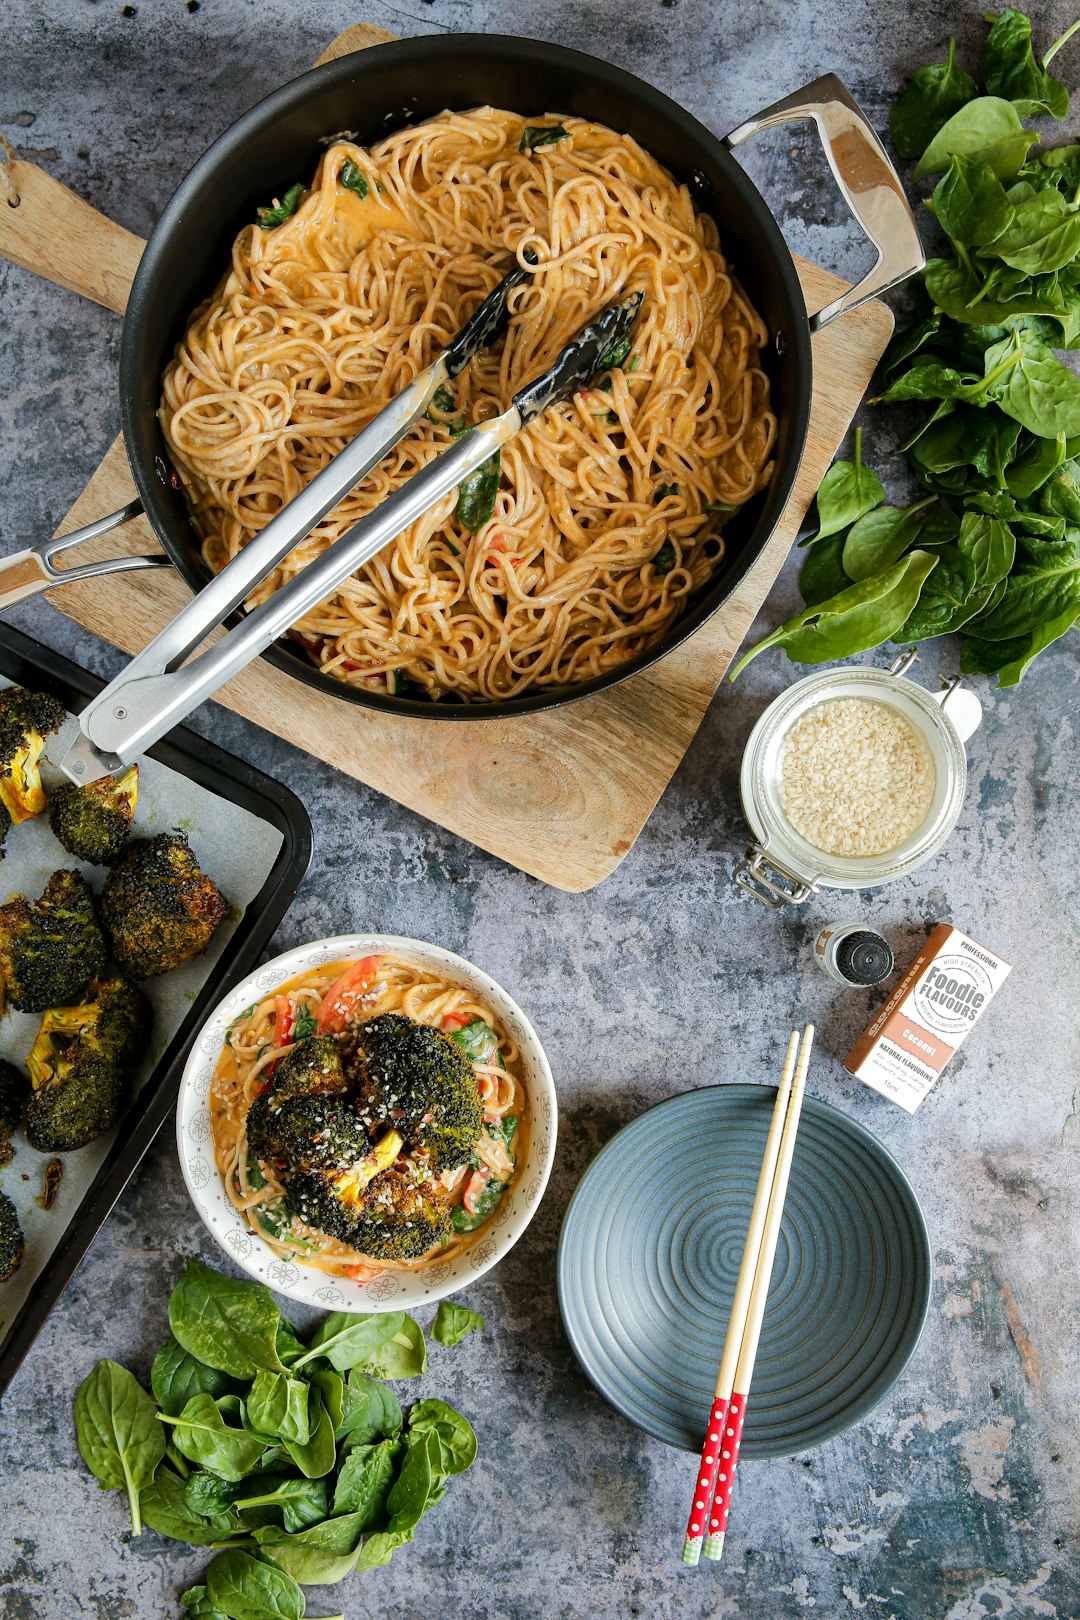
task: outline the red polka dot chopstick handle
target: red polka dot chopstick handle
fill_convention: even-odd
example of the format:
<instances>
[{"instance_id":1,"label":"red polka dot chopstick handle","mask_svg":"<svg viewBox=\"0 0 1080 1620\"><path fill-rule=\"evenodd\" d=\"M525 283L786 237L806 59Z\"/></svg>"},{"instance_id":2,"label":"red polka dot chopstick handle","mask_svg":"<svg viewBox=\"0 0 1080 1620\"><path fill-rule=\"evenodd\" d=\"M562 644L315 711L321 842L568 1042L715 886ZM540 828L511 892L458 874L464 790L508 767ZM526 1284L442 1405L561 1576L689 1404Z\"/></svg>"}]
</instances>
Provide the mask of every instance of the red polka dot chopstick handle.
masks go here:
<instances>
[{"instance_id":1,"label":"red polka dot chopstick handle","mask_svg":"<svg viewBox=\"0 0 1080 1620\"><path fill-rule=\"evenodd\" d=\"M721 1464L721 1443L741 1347L766 1220L769 1198L781 1145L782 1131L792 1086L798 1035L792 1031L762 1161L729 1321L682 1552L682 1561L690 1566L698 1563L706 1533L709 1514Z\"/></svg>"},{"instance_id":2,"label":"red polka dot chopstick handle","mask_svg":"<svg viewBox=\"0 0 1080 1620\"><path fill-rule=\"evenodd\" d=\"M721 1446L715 1499L709 1518L709 1531L702 1550L707 1560L718 1561L722 1555L731 1504L733 1484L756 1355L767 1302L801 1112L814 1029L807 1024L799 1054L765 1218L764 1227Z\"/></svg>"},{"instance_id":3,"label":"red polka dot chopstick handle","mask_svg":"<svg viewBox=\"0 0 1080 1620\"><path fill-rule=\"evenodd\" d=\"M729 1516L737 1457L742 1435L746 1408L746 1394L733 1392L722 1434L721 1463L718 1472L716 1491L708 1522L708 1533L703 1550L708 1559L716 1561L721 1557Z\"/></svg>"}]
</instances>

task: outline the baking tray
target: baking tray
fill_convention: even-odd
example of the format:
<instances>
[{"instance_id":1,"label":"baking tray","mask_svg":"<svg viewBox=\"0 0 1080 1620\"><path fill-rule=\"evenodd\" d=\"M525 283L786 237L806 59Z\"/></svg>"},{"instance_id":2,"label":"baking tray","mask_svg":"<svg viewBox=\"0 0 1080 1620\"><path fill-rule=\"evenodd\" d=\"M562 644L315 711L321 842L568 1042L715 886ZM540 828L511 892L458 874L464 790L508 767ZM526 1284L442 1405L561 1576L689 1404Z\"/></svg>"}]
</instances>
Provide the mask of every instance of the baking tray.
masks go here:
<instances>
[{"instance_id":1,"label":"baking tray","mask_svg":"<svg viewBox=\"0 0 1080 1620\"><path fill-rule=\"evenodd\" d=\"M27 1235L27 1250L18 1273L0 1288L0 1392L1 1396L162 1124L172 1112L186 1055L197 1031L217 1001L256 963L297 891L310 862L313 831L305 808L289 789L202 738L179 728L142 760L136 831L149 835L179 824L233 906L204 956L144 985L155 1005L156 1027L144 1075L130 1108L114 1132L78 1151L60 1155L65 1169L56 1204L47 1214L34 1206L48 1154L37 1154L17 1132L14 1158L0 1169L0 1187L14 1199ZM52 692L73 713L80 711L105 683L7 625L0 625L0 681ZM80 866L53 839L44 816L10 831L7 857L0 865L0 899L20 889L38 894L51 869ZM32 1041L40 1016L9 1013L0 1027L0 1054L21 1063ZM72 722L49 742L46 755L59 759ZM99 890L103 869L84 867ZM46 785L63 779L47 767L41 772Z\"/></svg>"}]
</instances>

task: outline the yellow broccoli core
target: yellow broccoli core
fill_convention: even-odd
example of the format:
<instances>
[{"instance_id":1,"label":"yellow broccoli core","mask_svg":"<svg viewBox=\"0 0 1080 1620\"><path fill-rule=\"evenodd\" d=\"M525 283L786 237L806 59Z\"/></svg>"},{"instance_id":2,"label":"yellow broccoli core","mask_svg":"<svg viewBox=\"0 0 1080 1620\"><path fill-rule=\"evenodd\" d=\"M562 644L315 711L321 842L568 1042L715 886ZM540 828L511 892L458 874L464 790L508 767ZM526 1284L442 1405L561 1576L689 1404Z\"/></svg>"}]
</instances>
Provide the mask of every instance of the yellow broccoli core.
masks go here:
<instances>
[{"instance_id":1,"label":"yellow broccoli core","mask_svg":"<svg viewBox=\"0 0 1080 1620\"><path fill-rule=\"evenodd\" d=\"M44 745L44 738L31 732L27 744L16 753L8 774L0 777L0 799L10 815L12 823L17 825L42 813L46 805L46 797L41 787L38 771L39 761Z\"/></svg>"},{"instance_id":2,"label":"yellow broccoli core","mask_svg":"<svg viewBox=\"0 0 1080 1620\"><path fill-rule=\"evenodd\" d=\"M48 1084L59 1074L63 1074L67 1066L63 1059L71 1042L97 1023L98 1008L91 1004L74 1007L51 1009L45 1013L38 1035L26 1060L27 1069L35 1092Z\"/></svg>"},{"instance_id":3,"label":"yellow broccoli core","mask_svg":"<svg viewBox=\"0 0 1080 1620\"><path fill-rule=\"evenodd\" d=\"M374 1178L389 1168L394 1162L404 1146L403 1137L396 1131L392 1130L383 1136L372 1151L359 1163L348 1168L332 1178L332 1185L339 1196L346 1202L356 1201Z\"/></svg>"}]
</instances>

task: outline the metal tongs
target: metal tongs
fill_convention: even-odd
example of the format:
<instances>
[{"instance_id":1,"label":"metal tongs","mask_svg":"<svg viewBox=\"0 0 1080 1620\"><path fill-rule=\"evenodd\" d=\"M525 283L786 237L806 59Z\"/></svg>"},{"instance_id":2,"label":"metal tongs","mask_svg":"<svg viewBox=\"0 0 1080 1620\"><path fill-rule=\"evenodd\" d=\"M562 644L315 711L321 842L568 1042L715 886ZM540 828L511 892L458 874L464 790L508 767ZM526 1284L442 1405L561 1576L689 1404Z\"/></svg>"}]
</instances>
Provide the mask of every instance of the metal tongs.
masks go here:
<instances>
[{"instance_id":1,"label":"metal tongs","mask_svg":"<svg viewBox=\"0 0 1080 1620\"><path fill-rule=\"evenodd\" d=\"M437 389L460 372L477 351L493 340L506 317L506 299L529 272L519 265L493 291L447 349L399 395L148 644L79 716L80 733L59 764L74 782L86 784L131 763L485 461L535 417L589 383L632 331L644 297L640 291L608 306L567 345L547 371L521 389L501 415L472 427L331 545L318 560L300 572L190 663L183 662L327 513L402 439L425 411Z\"/></svg>"}]
</instances>

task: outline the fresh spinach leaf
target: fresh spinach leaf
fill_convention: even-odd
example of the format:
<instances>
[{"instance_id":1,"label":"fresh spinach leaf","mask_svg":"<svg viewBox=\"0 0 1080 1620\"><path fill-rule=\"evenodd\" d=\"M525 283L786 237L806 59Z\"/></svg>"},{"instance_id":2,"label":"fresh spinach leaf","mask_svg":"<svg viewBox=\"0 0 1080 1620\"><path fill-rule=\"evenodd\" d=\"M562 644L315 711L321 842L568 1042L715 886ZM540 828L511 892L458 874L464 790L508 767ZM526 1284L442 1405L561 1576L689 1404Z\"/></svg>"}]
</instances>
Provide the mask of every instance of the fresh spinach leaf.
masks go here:
<instances>
[{"instance_id":1,"label":"fresh spinach leaf","mask_svg":"<svg viewBox=\"0 0 1080 1620\"><path fill-rule=\"evenodd\" d=\"M959 153L952 156L948 169L933 192L933 211L940 225L954 241L969 247L995 243L1012 223L1016 213L1000 181L989 166L980 160Z\"/></svg>"},{"instance_id":2,"label":"fresh spinach leaf","mask_svg":"<svg viewBox=\"0 0 1080 1620\"><path fill-rule=\"evenodd\" d=\"M848 657L889 639L912 614L925 580L937 564L937 554L914 550L877 576L852 585L828 601L804 609L748 651L731 672L729 679L734 680L750 660L769 647L782 646L794 662L819 663Z\"/></svg>"},{"instance_id":3,"label":"fresh spinach leaf","mask_svg":"<svg viewBox=\"0 0 1080 1620\"><path fill-rule=\"evenodd\" d=\"M1026 500L1032 497L1064 462L1066 458L1066 434L1060 433L1052 438L1035 438L1023 452L1019 454L1006 473L1006 487L1016 500Z\"/></svg>"},{"instance_id":4,"label":"fresh spinach leaf","mask_svg":"<svg viewBox=\"0 0 1080 1620\"><path fill-rule=\"evenodd\" d=\"M1007 7L993 22L987 41L984 72L987 91L1014 103L1021 116L1027 118L1047 113L1060 120L1068 115L1069 93L1065 85L1053 78L1036 62L1031 43L1031 21L1023 12Z\"/></svg>"},{"instance_id":5,"label":"fresh spinach leaf","mask_svg":"<svg viewBox=\"0 0 1080 1620\"><path fill-rule=\"evenodd\" d=\"M364 1531L363 1514L349 1513L330 1518L295 1533L290 1533L276 1526L268 1526L257 1529L254 1536L261 1553L298 1582L308 1585L333 1585L350 1574L355 1565Z\"/></svg>"},{"instance_id":6,"label":"fresh spinach leaf","mask_svg":"<svg viewBox=\"0 0 1080 1620\"><path fill-rule=\"evenodd\" d=\"M891 638L901 644L929 639L955 630L984 606L989 598L989 591L976 592L976 571L974 563L954 545L946 545L937 551L938 564L924 584L912 613L902 627Z\"/></svg>"},{"instance_id":7,"label":"fresh spinach leaf","mask_svg":"<svg viewBox=\"0 0 1080 1620\"><path fill-rule=\"evenodd\" d=\"M848 582L858 582L892 565L917 539L920 514L934 499L930 497L910 508L898 508L886 505L878 508L859 519L848 532L842 551L842 569Z\"/></svg>"},{"instance_id":8,"label":"fresh spinach leaf","mask_svg":"<svg viewBox=\"0 0 1080 1620\"><path fill-rule=\"evenodd\" d=\"M366 198L369 194L370 189L368 181L362 170L351 160L346 160L339 172L339 180L342 186L354 192L362 199Z\"/></svg>"},{"instance_id":9,"label":"fresh spinach leaf","mask_svg":"<svg viewBox=\"0 0 1080 1620\"><path fill-rule=\"evenodd\" d=\"M1049 646L1064 635L1080 621L1080 603L1070 602L1061 612L1028 634L1004 640L981 640L970 634L965 636L960 665L962 673L998 674L998 686L1006 687L1018 684L1036 657Z\"/></svg>"},{"instance_id":10,"label":"fresh spinach leaf","mask_svg":"<svg viewBox=\"0 0 1080 1620\"><path fill-rule=\"evenodd\" d=\"M169 1323L175 1339L197 1360L239 1379L251 1379L261 1367L274 1372L284 1370L274 1347L281 1315L269 1289L258 1283L233 1279L191 1258L169 1301Z\"/></svg>"},{"instance_id":11,"label":"fresh spinach leaf","mask_svg":"<svg viewBox=\"0 0 1080 1620\"><path fill-rule=\"evenodd\" d=\"M431 1330L432 1336L437 1342L446 1347L454 1347L471 1333L484 1328L484 1317L479 1313L449 1301L442 1301L438 1307ZM413 1414L418 1410L414 1405Z\"/></svg>"},{"instance_id":12,"label":"fresh spinach leaf","mask_svg":"<svg viewBox=\"0 0 1080 1620\"><path fill-rule=\"evenodd\" d=\"M205 1585L199 1583L185 1591L180 1598L181 1605L187 1612L188 1620L228 1620L224 1613L210 1602Z\"/></svg>"},{"instance_id":13,"label":"fresh spinach leaf","mask_svg":"<svg viewBox=\"0 0 1080 1620\"><path fill-rule=\"evenodd\" d=\"M435 1473L442 1475L450 1475L466 1471L475 1459L477 1448L476 1436L470 1424L462 1415L442 1400L430 1399L414 1404L409 1415L408 1443L413 1446L417 1436L432 1436L435 1442L431 1447L431 1457Z\"/></svg>"},{"instance_id":14,"label":"fresh spinach leaf","mask_svg":"<svg viewBox=\"0 0 1080 1620\"><path fill-rule=\"evenodd\" d=\"M227 1418L234 1415L239 1419L240 1407L236 1397L226 1396L215 1399L208 1394L197 1394L190 1399L176 1418L160 1416L159 1422L171 1424L173 1442L181 1453L190 1460L228 1480L240 1480L255 1467L266 1449L265 1442L242 1427L230 1425Z\"/></svg>"},{"instance_id":15,"label":"fresh spinach leaf","mask_svg":"<svg viewBox=\"0 0 1080 1620\"><path fill-rule=\"evenodd\" d=\"M1053 472L1042 485L1039 501L1039 509L1043 514L1061 517L1073 528L1080 527L1080 464L1076 461L1067 461Z\"/></svg>"},{"instance_id":16,"label":"fresh spinach leaf","mask_svg":"<svg viewBox=\"0 0 1080 1620\"><path fill-rule=\"evenodd\" d=\"M309 1408L309 1386L306 1380L293 1377L286 1373L273 1373L261 1368L256 1374L245 1402L245 1410L252 1426L258 1433L272 1436L282 1441L305 1445L310 1437Z\"/></svg>"},{"instance_id":17,"label":"fresh spinach leaf","mask_svg":"<svg viewBox=\"0 0 1080 1620\"><path fill-rule=\"evenodd\" d=\"M307 191L303 184L298 183L288 188L280 200L275 199L274 204L257 208L257 224L264 229L270 229L283 223L297 211Z\"/></svg>"},{"instance_id":18,"label":"fresh spinach leaf","mask_svg":"<svg viewBox=\"0 0 1080 1620\"><path fill-rule=\"evenodd\" d=\"M459 489L456 511L456 517L466 529L473 533L478 532L493 516L499 486L501 466L501 450L496 450L494 454L463 479Z\"/></svg>"},{"instance_id":19,"label":"fresh spinach leaf","mask_svg":"<svg viewBox=\"0 0 1080 1620\"><path fill-rule=\"evenodd\" d=\"M498 1050L498 1035L483 1019L473 1019L468 1025L450 1032L450 1039L463 1050L473 1063L489 1064Z\"/></svg>"},{"instance_id":20,"label":"fresh spinach leaf","mask_svg":"<svg viewBox=\"0 0 1080 1620\"><path fill-rule=\"evenodd\" d=\"M1013 210L1010 221L982 250L984 255L991 255L1027 276L1057 271L1074 262L1080 254L1080 214L1072 210L1057 190L1046 190L1022 202Z\"/></svg>"},{"instance_id":21,"label":"fresh spinach leaf","mask_svg":"<svg viewBox=\"0 0 1080 1620\"><path fill-rule=\"evenodd\" d=\"M333 1422L317 1390L311 1389L309 1396L309 1413L310 1435L306 1443L283 1441L284 1448L302 1474L309 1479L320 1478L332 1473L336 1459L336 1452Z\"/></svg>"},{"instance_id":22,"label":"fresh spinach leaf","mask_svg":"<svg viewBox=\"0 0 1080 1620\"><path fill-rule=\"evenodd\" d=\"M394 1392L385 1384L355 1369L350 1372L344 1394L343 1409L337 1432L337 1439L349 1438L350 1443L361 1444L397 1434L403 1425L400 1405Z\"/></svg>"},{"instance_id":23,"label":"fresh spinach leaf","mask_svg":"<svg viewBox=\"0 0 1080 1620\"><path fill-rule=\"evenodd\" d=\"M293 1366L298 1367L318 1357L327 1359L337 1371L347 1371L355 1366L366 1366L371 1355L401 1330L405 1319L402 1311L367 1315L335 1312L323 1319L312 1336L305 1354Z\"/></svg>"},{"instance_id":24,"label":"fresh spinach leaf","mask_svg":"<svg viewBox=\"0 0 1080 1620\"><path fill-rule=\"evenodd\" d=\"M854 460L850 463L839 461L834 463L826 474L817 494L818 531L804 544L814 544L848 527L858 519L884 502L885 490L876 474L863 466L861 455L862 431L856 428L854 440Z\"/></svg>"},{"instance_id":25,"label":"fresh spinach leaf","mask_svg":"<svg viewBox=\"0 0 1080 1620\"><path fill-rule=\"evenodd\" d=\"M358 1572L368 1569L382 1567L390 1563L393 1551L412 1540L412 1531L383 1531L369 1536L363 1545L355 1568Z\"/></svg>"},{"instance_id":26,"label":"fresh spinach leaf","mask_svg":"<svg viewBox=\"0 0 1080 1620\"><path fill-rule=\"evenodd\" d=\"M342 1374L330 1367L316 1365L309 1366L306 1375L312 1387L318 1390L335 1431L335 1438L339 1438L345 1403L345 1382Z\"/></svg>"},{"instance_id":27,"label":"fresh spinach leaf","mask_svg":"<svg viewBox=\"0 0 1080 1620\"><path fill-rule=\"evenodd\" d=\"M809 606L828 599L847 587L851 583L842 566L842 556L846 537L841 532L808 549L800 574L799 585L804 602Z\"/></svg>"},{"instance_id":28,"label":"fresh spinach leaf","mask_svg":"<svg viewBox=\"0 0 1080 1620\"><path fill-rule=\"evenodd\" d=\"M372 1357L365 1362L365 1370L376 1378L389 1380L418 1376L426 1370L427 1355L423 1332L417 1323L409 1316L405 1314L401 1329L377 1349Z\"/></svg>"},{"instance_id":29,"label":"fresh spinach leaf","mask_svg":"<svg viewBox=\"0 0 1080 1620\"><path fill-rule=\"evenodd\" d=\"M186 1499L186 1483L164 1464L158 1470L152 1482L143 1489L139 1498L143 1522L151 1529L172 1539L198 1546L215 1546L238 1534L248 1535L235 1514L218 1514L211 1518L195 1511Z\"/></svg>"},{"instance_id":30,"label":"fresh spinach leaf","mask_svg":"<svg viewBox=\"0 0 1080 1620\"><path fill-rule=\"evenodd\" d=\"M952 115L936 134L923 153L915 172L916 179L944 171L955 155L976 157L990 167L999 180L1013 180L1023 164L1029 150L1039 137L1024 128L1016 108L1006 99L984 95L971 100Z\"/></svg>"},{"instance_id":31,"label":"fresh spinach leaf","mask_svg":"<svg viewBox=\"0 0 1080 1620\"><path fill-rule=\"evenodd\" d=\"M982 641L1003 641L1030 636L1073 609L1080 612L1080 547L1067 541L1056 545L1052 542L1032 542L1042 556L1040 561L1027 560L1017 566L1007 580L1004 593L998 603L971 622L971 633Z\"/></svg>"},{"instance_id":32,"label":"fresh spinach leaf","mask_svg":"<svg viewBox=\"0 0 1080 1620\"><path fill-rule=\"evenodd\" d=\"M219 1554L211 1563L206 1573L206 1592L208 1600L232 1620L302 1620L305 1608L304 1596L294 1579L280 1568L262 1562L240 1549L230 1548Z\"/></svg>"},{"instance_id":33,"label":"fresh spinach leaf","mask_svg":"<svg viewBox=\"0 0 1080 1620\"><path fill-rule=\"evenodd\" d=\"M250 1494L243 1495L244 1487L240 1487L241 1495L236 1499L235 1506L245 1516L258 1509L281 1509L283 1529L289 1532L299 1531L321 1522L330 1512L328 1480L324 1477L315 1479L288 1479L266 1482L273 1489L258 1489L255 1482L249 1482Z\"/></svg>"},{"instance_id":34,"label":"fresh spinach leaf","mask_svg":"<svg viewBox=\"0 0 1080 1620\"><path fill-rule=\"evenodd\" d=\"M359 1516L361 1530L370 1530L385 1524L386 1499L393 1479L395 1459L401 1449L401 1441L387 1439L371 1444L353 1446L346 1454L338 1474L333 1501L333 1513L353 1513Z\"/></svg>"},{"instance_id":35,"label":"fresh spinach leaf","mask_svg":"<svg viewBox=\"0 0 1080 1620\"><path fill-rule=\"evenodd\" d=\"M1007 523L975 512L968 512L963 518L957 544L960 554L971 561L974 569L974 586L981 589L993 586L1008 576L1013 566L1016 549L1015 538Z\"/></svg>"},{"instance_id":36,"label":"fresh spinach leaf","mask_svg":"<svg viewBox=\"0 0 1080 1620\"><path fill-rule=\"evenodd\" d=\"M204 1392L214 1397L237 1391L238 1383L228 1375L197 1360L175 1340L171 1339L157 1354L151 1372L151 1382L154 1395L161 1409L170 1416L177 1416L191 1396Z\"/></svg>"},{"instance_id":37,"label":"fresh spinach leaf","mask_svg":"<svg viewBox=\"0 0 1080 1620\"><path fill-rule=\"evenodd\" d=\"M128 1370L109 1359L100 1360L77 1391L74 1407L79 1448L83 1459L104 1489L125 1489L128 1495L133 1535L141 1532L140 1492L151 1483L165 1453L165 1433L158 1421L155 1401Z\"/></svg>"},{"instance_id":38,"label":"fresh spinach leaf","mask_svg":"<svg viewBox=\"0 0 1080 1620\"><path fill-rule=\"evenodd\" d=\"M528 152L544 146L556 143L567 138L569 133L561 123L547 126L524 126L519 146L519 152Z\"/></svg>"},{"instance_id":39,"label":"fresh spinach leaf","mask_svg":"<svg viewBox=\"0 0 1080 1620\"><path fill-rule=\"evenodd\" d=\"M917 159L922 155L930 141L948 120L978 93L975 81L955 65L955 40L950 38L946 63L918 68L894 105L890 117L890 133L897 152L903 159Z\"/></svg>"},{"instance_id":40,"label":"fresh spinach leaf","mask_svg":"<svg viewBox=\"0 0 1080 1620\"><path fill-rule=\"evenodd\" d=\"M1017 332L1011 332L1003 342L986 350L985 392L1000 408L1037 436L1054 439L1060 432L1070 436L1080 433L1080 379L1046 347Z\"/></svg>"},{"instance_id":41,"label":"fresh spinach leaf","mask_svg":"<svg viewBox=\"0 0 1080 1620\"><path fill-rule=\"evenodd\" d=\"M299 1340L291 1324L282 1319L279 1324L275 1338L275 1348L279 1359L285 1367L291 1368L299 1358L306 1353L306 1348Z\"/></svg>"}]
</instances>

